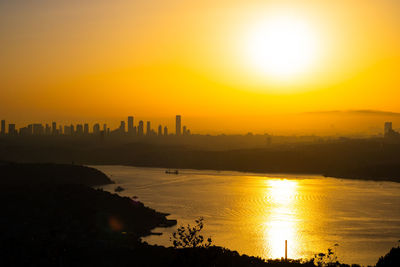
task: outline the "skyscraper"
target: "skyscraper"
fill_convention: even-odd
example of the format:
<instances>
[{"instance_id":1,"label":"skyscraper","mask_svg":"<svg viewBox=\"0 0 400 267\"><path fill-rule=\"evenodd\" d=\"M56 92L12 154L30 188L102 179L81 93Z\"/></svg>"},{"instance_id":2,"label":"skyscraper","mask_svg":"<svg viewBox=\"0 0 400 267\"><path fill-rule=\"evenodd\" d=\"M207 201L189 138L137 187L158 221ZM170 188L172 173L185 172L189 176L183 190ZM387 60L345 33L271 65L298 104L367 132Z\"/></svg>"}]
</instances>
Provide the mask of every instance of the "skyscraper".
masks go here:
<instances>
[{"instance_id":1,"label":"skyscraper","mask_svg":"<svg viewBox=\"0 0 400 267\"><path fill-rule=\"evenodd\" d=\"M71 124L70 127L70 135L74 135L75 134L75 130L74 125Z\"/></svg>"},{"instance_id":2,"label":"skyscraper","mask_svg":"<svg viewBox=\"0 0 400 267\"><path fill-rule=\"evenodd\" d=\"M46 124L45 129L45 133L46 135L50 135L51 133L51 128L49 124Z\"/></svg>"},{"instance_id":3,"label":"skyscraper","mask_svg":"<svg viewBox=\"0 0 400 267\"><path fill-rule=\"evenodd\" d=\"M183 135L186 135L187 133L186 126L183 126Z\"/></svg>"},{"instance_id":4,"label":"skyscraper","mask_svg":"<svg viewBox=\"0 0 400 267\"><path fill-rule=\"evenodd\" d=\"M158 128L158 136L162 136L162 125L159 125Z\"/></svg>"},{"instance_id":5,"label":"skyscraper","mask_svg":"<svg viewBox=\"0 0 400 267\"><path fill-rule=\"evenodd\" d=\"M56 122L52 122L52 135L56 135L57 133L57 127Z\"/></svg>"},{"instance_id":6,"label":"skyscraper","mask_svg":"<svg viewBox=\"0 0 400 267\"><path fill-rule=\"evenodd\" d=\"M70 126L65 125L64 128L64 135L70 135Z\"/></svg>"},{"instance_id":7,"label":"skyscraper","mask_svg":"<svg viewBox=\"0 0 400 267\"><path fill-rule=\"evenodd\" d=\"M90 124L86 123L84 125L84 134L87 135L89 134L89 125Z\"/></svg>"},{"instance_id":8,"label":"skyscraper","mask_svg":"<svg viewBox=\"0 0 400 267\"><path fill-rule=\"evenodd\" d=\"M392 130L392 122L385 122L384 125L384 135L385 135L389 134Z\"/></svg>"},{"instance_id":9,"label":"skyscraper","mask_svg":"<svg viewBox=\"0 0 400 267\"><path fill-rule=\"evenodd\" d=\"M143 121L139 121L138 130L138 136L143 136L144 132L144 125Z\"/></svg>"},{"instance_id":10,"label":"skyscraper","mask_svg":"<svg viewBox=\"0 0 400 267\"><path fill-rule=\"evenodd\" d=\"M16 133L16 128L15 124L9 124L8 127L8 134L11 135L16 135L17 131Z\"/></svg>"},{"instance_id":11,"label":"skyscraper","mask_svg":"<svg viewBox=\"0 0 400 267\"><path fill-rule=\"evenodd\" d=\"M128 119L128 133L129 135L133 135L134 133L133 129L134 127L134 118L133 116L129 116Z\"/></svg>"},{"instance_id":12,"label":"skyscraper","mask_svg":"<svg viewBox=\"0 0 400 267\"><path fill-rule=\"evenodd\" d=\"M120 125L120 129L119 127L121 133L125 133L125 121L121 121Z\"/></svg>"},{"instance_id":13,"label":"skyscraper","mask_svg":"<svg viewBox=\"0 0 400 267\"><path fill-rule=\"evenodd\" d=\"M93 134L98 135L100 134L100 126L97 122L95 125L94 123L93 130Z\"/></svg>"},{"instance_id":14,"label":"skyscraper","mask_svg":"<svg viewBox=\"0 0 400 267\"><path fill-rule=\"evenodd\" d=\"M79 135L83 135L83 125L81 124L77 124L76 129L76 134Z\"/></svg>"},{"instance_id":15,"label":"skyscraper","mask_svg":"<svg viewBox=\"0 0 400 267\"><path fill-rule=\"evenodd\" d=\"M6 131L6 125L5 120L1 120L1 133L0 131L1 135L5 135Z\"/></svg>"},{"instance_id":16,"label":"skyscraper","mask_svg":"<svg viewBox=\"0 0 400 267\"><path fill-rule=\"evenodd\" d=\"M33 135L43 135L44 133L44 128L42 124L38 123L37 124L33 124Z\"/></svg>"},{"instance_id":17,"label":"skyscraper","mask_svg":"<svg viewBox=\"0 0 400 267\"><path fill-rule=\"evenodd\" d=\"M151 126L150 121L147 121L147 126L146 135L149 136L151 135Z\"/></svg>"},{"instance_id":18,"label":"skyscraper","mask_svg":"<svg viewBox=\"0 0 400 267\"><path fill-rule=\"evenodd\" d=\"M168 129L166 125L164 128L164 136L168 136Z\"/></svg>"},{"instance_id":19,"label":"skyscraper","mask_svg":"<svg viewBox=\"0 0 400 267\"><path fill-rule=\"evenodd\" d=\"M181 115L176 115L176 135L179 136L181 135Z\"/></svg>"}]
</instances>

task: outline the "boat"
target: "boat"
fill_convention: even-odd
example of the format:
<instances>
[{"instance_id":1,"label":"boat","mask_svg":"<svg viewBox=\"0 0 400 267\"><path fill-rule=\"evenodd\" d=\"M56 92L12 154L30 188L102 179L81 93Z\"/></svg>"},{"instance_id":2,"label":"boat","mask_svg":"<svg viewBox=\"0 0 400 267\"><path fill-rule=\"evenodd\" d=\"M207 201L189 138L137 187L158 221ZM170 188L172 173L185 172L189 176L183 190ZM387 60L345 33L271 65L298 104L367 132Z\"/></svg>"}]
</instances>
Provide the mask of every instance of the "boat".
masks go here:
<instances>
[{"instance_id":1,"label":"boat","mask_svg":"<svg viewBox=\"0 0 400 267\"><path fill-rule=\"evenodd\" d=\"M168 174L179 174L178 170L166 170L165 173Z\"/></svg>"},{"instance_id":2,"label":"boat","mask_svg":"<svg viewBox=\"0 0 400 267\"><path fill-rule=\"evenodd\" d=\"M116 192L120 192L124 190L124 188L120 186L118 186L113 190Z\"/></svg>"}]
</instances>

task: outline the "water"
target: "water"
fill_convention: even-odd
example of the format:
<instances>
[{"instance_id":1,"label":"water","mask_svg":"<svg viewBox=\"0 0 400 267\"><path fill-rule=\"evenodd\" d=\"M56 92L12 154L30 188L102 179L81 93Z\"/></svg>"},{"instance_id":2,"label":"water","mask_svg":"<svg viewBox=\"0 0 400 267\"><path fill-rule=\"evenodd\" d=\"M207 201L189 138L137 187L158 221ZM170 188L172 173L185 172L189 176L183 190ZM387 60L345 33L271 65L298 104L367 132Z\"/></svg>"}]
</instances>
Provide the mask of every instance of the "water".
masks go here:
<instances>
[{"instance_id":1,"label":"water","mask_svg":"<svg viewBox=\"0 0 400 267\"><path fill-rule=\"evenodd\" d=\"M311 258L316 252L323 252L337 243L336 253L341 261L351 264L374 265L379 257L387 253L400 240L400 184L396 183L338 179L307 175L275 175L242 173L238 172L198 170L181 170L179 175L165 174L165 169L118 166L94 166L108 175L119 185L126 189L119 194L130 197L135 196L146 205L160 211L170 213L169 218L178 220L178 225L189 223L193 225L195 218L204 217L205 223L204 236L212 236L213 244L223 246L241 253L266 258L284 258L284 242L288 239L288 258ZM162 236L152 236L144 238L148 243L171 246L169 238L176 228L158 228L154 232L163 232ZM109 185L102 188L112 192L116 185Z\"/></svg>"}]
</instances>

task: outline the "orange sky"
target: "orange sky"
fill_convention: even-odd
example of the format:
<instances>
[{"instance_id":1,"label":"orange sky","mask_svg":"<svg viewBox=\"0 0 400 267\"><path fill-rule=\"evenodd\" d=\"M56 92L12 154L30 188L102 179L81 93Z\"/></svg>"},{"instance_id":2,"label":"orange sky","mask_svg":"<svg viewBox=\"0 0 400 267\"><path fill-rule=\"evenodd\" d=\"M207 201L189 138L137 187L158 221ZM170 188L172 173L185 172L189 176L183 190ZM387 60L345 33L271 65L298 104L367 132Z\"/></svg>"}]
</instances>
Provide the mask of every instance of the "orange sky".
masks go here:
<instances>
[{"instance_id":1,"label":"orange sky","mask_svg":"<svg viewBox=\"0 0 400 267\"><path fill-rule=\"evenodd\" d=\"M289 114L318 111L341 110L379 110L400 112L400 79L398 74L400 69L400 2L393 0L297 1L244 1L232 0L210 1L153 0L131 1L126 0L68 1L18 1L6 0L0 2L0 117L22 124L31 121L55 120L60 122L105 121L112 125L131 114L140 119L151 118L157 122L168 118L172 128L174 114L182 114L195 132L287 132L305 132L313 127L314 120L302 115L291 121L289 128L283 118ZM285 14L303 19L310 26L318 42L318 54L311 67L298 76L278 79L256 70L251 64L245 51L249 34L259 22L277 14ZM368 123L358 130L381 126L380 119L366 119ZM332 123L326 123L326 129L332 129Z\"/></svg>"}]
</instances>

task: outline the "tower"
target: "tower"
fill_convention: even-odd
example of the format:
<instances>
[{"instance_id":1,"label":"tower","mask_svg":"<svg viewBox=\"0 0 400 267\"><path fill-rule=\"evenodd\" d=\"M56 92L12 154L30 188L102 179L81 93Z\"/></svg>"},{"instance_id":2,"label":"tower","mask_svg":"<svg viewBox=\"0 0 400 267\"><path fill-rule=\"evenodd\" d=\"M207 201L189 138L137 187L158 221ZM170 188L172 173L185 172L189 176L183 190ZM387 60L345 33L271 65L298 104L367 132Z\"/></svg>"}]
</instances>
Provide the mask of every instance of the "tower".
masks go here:
<instances>
[{"instance_id":1,"label":"tower","mask_svg":"<svg viewBox=\"0 0 400 267\"><path fill-rule=\"evenodd\" d=\"M86 135L90 134L89 133L89 125L90 124L86 123L85 122L84 127L83 133Z\"/></svg>"},{"instance_id":2,"label":"tower","mask_svg":"<svg viewBox=\"0 0 400 267\"><path fill-rule=\"evenodd\" d=\"M121 121L120 126L120 131L121 133L125 133L125 121Z\"/></svg>"},{"instance_id":3,"label":"tower","mask_svg":"<svg viewBox=\"0 0 400 267\"><path fill-rule=\"evenodd\" d=\"M1 135L5 135L6 131L6 125L5 120L1 120L1 133L0 131Z\"/></svg>"},{"instance_id":4,"label":"tower","mask_svg":"<svg viewBox=\"0 0 400 267\"><path fill-rule=\"evenodd\" d=\"M56 135L57 133L57 126L56 122L52 122L52 135Z\"/></svg>"},{"instance_id":5,"label":"tower","mask_svg":"<svg viewBox=\"0 0 400 267\"><path fill-rule=\"evenodd\" d=\"M385 122L384 125L384 134L385 136L391 132L392 130L392 122Z\"/></svg>"},{"instance_id":6,"label":"tower","mask_svg":"<svg viewBox=\"0 0 400 267\"><path fill-rule=\"evenodd\" d=\"M97 124L94 124L93 129L93 134L98 135L100 134L100 127L99 123L95 123Z\"/></svg>"},{"instance_id":7,"label":"tower","mask_svg":"<svg viewBox=\"0 0 400 267\"><path fill-rule=\"evenodd\" d=\"M179 136L181 135L181 115L176 115L176 135Z\"/></svg>"},{"instance_id":8,"label":"tower","mask_svg":"<svg viewBox=\"0 0 400 267\"><path fill-rule=\"evenodd\" d=\"M133 129L134 127L134 118L133 116L129 116L128 119L128 133L129 135L133 135L134 133Z\"/></svg>"},{"instance_id":9,"label":"tower","mask_svg":"<svg viewBox=\"0 0 400 267\"><path fill-rule=\"evenodd\" d=\"M162 125L159 125L158 128L158 136L161 136L162 134Z\"/></svg>"},{"instance_id":10,"label":"tower","mask_svg":"<svg viewBox=\"0 0 400 267\"><path fill-rule=\"evenodd\" d=\"M150 121L147 121L147 124L146 135L149 136L151 135L151 125Z\"/></svg>"},{"instance_id":11,"label":"tower","mask_svg":"<svg viewBox=\"0 0 400 267\"><path fill-rule=\"evenodd\" d=\"M138 130L138 134L139 136L143 136L144 132L144 126L143 121L139 121Z\"/></svg>"}]
</instances>

